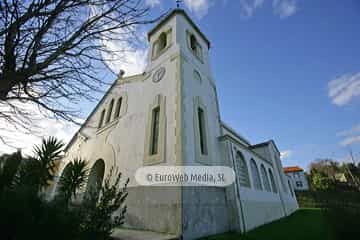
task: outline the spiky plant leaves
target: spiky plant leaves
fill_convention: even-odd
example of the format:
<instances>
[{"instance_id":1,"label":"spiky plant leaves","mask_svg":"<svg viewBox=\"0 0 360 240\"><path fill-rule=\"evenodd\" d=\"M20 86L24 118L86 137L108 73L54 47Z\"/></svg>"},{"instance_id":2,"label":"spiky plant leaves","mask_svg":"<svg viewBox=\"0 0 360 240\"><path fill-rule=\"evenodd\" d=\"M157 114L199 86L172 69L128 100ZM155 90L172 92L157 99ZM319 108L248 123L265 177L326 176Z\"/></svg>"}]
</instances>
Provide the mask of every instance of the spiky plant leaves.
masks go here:
<instances>
[{"instance_id":1,"label":"spiky plant leaves","mask_svg":"<svg viewBox=\"0 0 360 240\"><path fill-rule=\"evenodd\" d=\"M76 198L76 193L84 187L86 183L89 169L88 168L88 163L86 160L78 159L74 159L73 161L68 164L65 168L61 177L59 181L59 193L62 198L68 203L72 196L73 197Z\"/></svg>"},{"instance_id":2,"label":"spiky plant leaves","mask_svg":"<svg viewBox=\"0 0 360 240\"><path fill-rule=\"evenodd\" d=\"M35 146L34 149L35 156L23 159L22 163L19 168L16 178L16 184L20 186L26 186L31 187L36 195L41 189L46 187L50 185L50 181L52 181L56 172L56 163L61 159L62 148L64 145L62 142L53 137L51 137L42 140L42 144Z\"/></svg>"},{"instance_id":3,"label":"spiky plant leaves","mask_svg":"<svg viewBox=\"0 0 360 240\"><path fill-rule=\"evenodd\" d=\"M39 162L40 168L40 187L45 187L49 185L49 181L53 181L54 175L56 171L56 161L60 159L61 158L62 150L64 143L56 138L54 137L50 137L42 140L42 144L34 147L34 152L36 157Z\"/></svg>"}]
</instances>

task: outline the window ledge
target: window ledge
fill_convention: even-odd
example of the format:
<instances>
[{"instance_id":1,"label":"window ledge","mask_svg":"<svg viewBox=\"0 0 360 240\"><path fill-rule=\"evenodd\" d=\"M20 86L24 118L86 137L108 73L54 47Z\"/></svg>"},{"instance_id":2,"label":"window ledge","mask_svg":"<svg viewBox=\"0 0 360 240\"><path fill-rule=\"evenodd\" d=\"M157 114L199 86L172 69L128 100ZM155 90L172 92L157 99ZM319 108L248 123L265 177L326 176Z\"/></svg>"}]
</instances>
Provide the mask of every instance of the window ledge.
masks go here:
<instances>
[{"instance_id":1,"label":"window ledge","mask_svg":"<svg viewBox=\"0 0 360 240\"><path fill-rule=\"evenodd\" d=\"M119 116L118 118L117 118L111 122L108 123L104 125L104 126L97 130L96 134L99 134L105 131L110 128L111 128L118 123L118 122L120 118Z\"/></svg>"},{"instance_id":2,"label":"window ledge","mask_svg":"<svg viewBox=\"0 0 360 240\"><path fill-rule=\"evenodd\" d=\"M158 58L172 46L172 43L170 43L170 44L160 51L157 55L153 56L152 56L151 60L153 61L157 59Z\"/></svg>"}]
</instances>

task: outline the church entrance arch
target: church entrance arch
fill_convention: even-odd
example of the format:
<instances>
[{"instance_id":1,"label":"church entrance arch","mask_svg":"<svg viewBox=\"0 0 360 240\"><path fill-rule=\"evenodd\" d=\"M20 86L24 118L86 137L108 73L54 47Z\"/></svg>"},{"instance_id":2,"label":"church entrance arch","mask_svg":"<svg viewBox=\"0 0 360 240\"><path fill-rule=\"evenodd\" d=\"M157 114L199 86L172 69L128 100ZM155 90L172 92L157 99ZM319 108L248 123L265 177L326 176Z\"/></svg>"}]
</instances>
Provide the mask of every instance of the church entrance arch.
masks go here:
<instances>
[{"instance_id":1,"label":"church entrance arch","mask_svg":"<svg viewBox=\"0 0 360 240\"><path fill-rule=\"evenodd\" d=\"M105 163L103 159L98 159L94 164L90 171L86 188L86 192L85 193L87 198L91 197L97 200L98 199L103 180L104 176L105 168Z\"/></svg>"}]
</instances>

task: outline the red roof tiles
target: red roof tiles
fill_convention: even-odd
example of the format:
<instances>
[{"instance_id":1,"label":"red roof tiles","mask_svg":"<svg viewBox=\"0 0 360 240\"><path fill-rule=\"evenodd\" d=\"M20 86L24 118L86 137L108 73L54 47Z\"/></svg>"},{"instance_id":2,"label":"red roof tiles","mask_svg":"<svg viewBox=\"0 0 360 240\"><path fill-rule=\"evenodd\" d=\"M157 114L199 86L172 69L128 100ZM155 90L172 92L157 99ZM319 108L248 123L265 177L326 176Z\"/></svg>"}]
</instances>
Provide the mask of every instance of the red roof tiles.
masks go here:
<instances>
[{"instance_id":1,"label":"red roof tiles","mask_svg":"<svg viewBox=\"0 0 360 240\"><path fill-rule=\"evenodd\" d=\"M297 166L292 166L290 167L284 167L283 169L285 173L294 172L299 172L304 171L303 169Z\"/></svg>"}]
</instances>

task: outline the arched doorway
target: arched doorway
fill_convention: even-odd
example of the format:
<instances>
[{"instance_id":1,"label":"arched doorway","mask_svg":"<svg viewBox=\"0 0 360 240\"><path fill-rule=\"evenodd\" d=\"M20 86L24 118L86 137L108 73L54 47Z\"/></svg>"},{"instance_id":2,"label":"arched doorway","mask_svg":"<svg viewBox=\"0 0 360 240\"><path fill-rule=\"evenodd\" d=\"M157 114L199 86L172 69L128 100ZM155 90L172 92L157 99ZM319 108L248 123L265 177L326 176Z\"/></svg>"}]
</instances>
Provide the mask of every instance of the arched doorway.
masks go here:
<instances>
[{"instance_id":1,"label":"arched doorway","mask_svg":"<svg viewBox=\"0 0 360 240\"><path fill-rule=\"evenodd\" d=\"M93 199L93 200L98 199L103 180L104 176L105 168L105 163L102 159L98 159L94 164L90 171L86 188L85 197Z\"/></svg>"}]
</instances>

